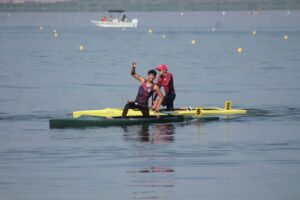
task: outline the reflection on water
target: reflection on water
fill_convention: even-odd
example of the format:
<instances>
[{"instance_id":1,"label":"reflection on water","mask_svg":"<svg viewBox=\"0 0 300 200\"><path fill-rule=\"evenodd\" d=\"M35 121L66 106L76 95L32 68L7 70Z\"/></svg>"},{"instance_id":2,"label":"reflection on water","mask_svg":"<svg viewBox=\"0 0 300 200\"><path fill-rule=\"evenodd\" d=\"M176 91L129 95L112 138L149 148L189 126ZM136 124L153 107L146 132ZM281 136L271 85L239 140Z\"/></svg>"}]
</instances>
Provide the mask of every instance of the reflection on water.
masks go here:
<instances>
[{"instance_id":1,"label":"reflection on water","mask_svg":"<svg viewBox=\"0 0 300 200\"><path fill-rule=\"evenodd\" d=\"M175 124L158 124L154 125L146 125L131 127L123 127L123 137L126 142L139 143L149 143L149 146L139 145L134 148L136 155L141 158L142 161L136 161L133 165L133 169L125 171L130 175L129 187L133 189L132 196L133 199L157 199L161 197L161 193L172 193L172 189L175 187L173 178L174 178L175 171L171 166L166 166L165 161L174 159L167 155L163 155L160 149L161 145L157 146L156 144L170 144L174 142L175 138L175 134L176 128ZM154 188L160 188L159 190L155 190Z\"/></svg>"},{"instance_id":2,"label":"reflection on water","mask_svg":"<svg viewBox=\"0 0 300 200\"><path fill-rule=\"evenodd\" d=\"M158 167L151 167L147 169L143 169L134 171L127 171L130 173L155 173L170 172L174 172L176 171L170 168Z\"/></svg>"},{"instance_id":3,"label":"reflection on water","mask_svg":"<svg viewBox=\"0 0 300 200\"><path fill-rule=\"evenodd\" d=\"M158 125L153 125L151 126L147 125L143 125L138 127L134 127L134 129L130 129L130 127L123 127L124 135L124 140L127 141L136 141L148 143L160 144L172 142L174 141L175 128L175 124L156 124Z\"/></svg>"}]
</instances>

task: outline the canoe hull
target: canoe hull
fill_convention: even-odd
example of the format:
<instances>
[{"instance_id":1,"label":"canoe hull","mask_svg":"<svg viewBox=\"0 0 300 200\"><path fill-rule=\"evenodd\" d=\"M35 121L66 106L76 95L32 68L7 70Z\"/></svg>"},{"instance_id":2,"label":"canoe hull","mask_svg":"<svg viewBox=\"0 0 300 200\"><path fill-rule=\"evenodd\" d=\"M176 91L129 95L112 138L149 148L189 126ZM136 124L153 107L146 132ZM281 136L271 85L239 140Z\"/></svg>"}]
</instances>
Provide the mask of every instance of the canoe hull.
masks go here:
<instances>
[{"instance_id":1,"label":"canoe hull","mask_svg":"<svg viewBox=\"0 0 300 200\"><path fill-rule=\"evenodd\" d=\"M236 109L226 109L216 107L212 108L202 108L200 112L202 113L196 113L198 112L200 108L199 109L195 108L192 109L188 108L180 108L173 110L175 111L156 113L150 110L150 116L156 116L158 115L163 116L167 115L178 116L194 116L194 117L199 115L204 116L209 116L230 115L240 115L245 114L248 112L246 110ZM121 117L123 109L121 108L104 108L106 109L92 110L74 111L73 114L73 118L78 118L82 116L88 116L105 117L112 118L117 117ZM142 113L138 110L133 109L129 109L129 110L127 114L128 117L137 117L142 116Z\"/></svg>"},{"instance_id":2,"label":"canoe hull","mask_svg":"<svg viewBox=\"0 0 300 200\"><path fill-rule=\"evenodd\" d=\"M145 118L141 117L135 118L124 118L126 119L118 118L113 118L113 119L97 117L82 117L75 119L51 119L49 122L49 127L52 129L73 128L97 127L121 126L127 126L134 125L147 124L168 123L178 122L182 122L194 119L195 118L189 118L181 116L168 116L164 117L158 117L160 118L155 117ZM202 118L199 118L199 120L204 121L208 121L219 120L219 118L217 117L206 117Z\"/></svg>"}]
</instances>

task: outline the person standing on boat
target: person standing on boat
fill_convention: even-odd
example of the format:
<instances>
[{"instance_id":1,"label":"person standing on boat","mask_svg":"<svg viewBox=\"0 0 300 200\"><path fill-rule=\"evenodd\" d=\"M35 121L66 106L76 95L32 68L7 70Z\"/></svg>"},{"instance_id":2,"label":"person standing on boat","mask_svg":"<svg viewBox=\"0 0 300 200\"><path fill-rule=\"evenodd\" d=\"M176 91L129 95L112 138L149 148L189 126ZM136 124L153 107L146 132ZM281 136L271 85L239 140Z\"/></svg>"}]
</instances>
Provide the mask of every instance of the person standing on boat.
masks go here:
<instances>
[{"instance_id":1,"label":"person standing on boat","mask_svg":"<svg viewBox=\"0 0 300 200\"><path fill-rule=\"evenodd\" d=\"M146 79L135 72L136 64L137 63L132 63L131 74L133 77L139 81L141 85L140 85L137 96L135 100L136 101L129 101L125 106L122 113L122 118L126 117L129 108L130 109L135 108L139 109L142 113L144 117L149 117L149 112L148 103L149 99L153 94L154 92L160 97L155 108L151 109L157 112L159 112L159 108L164 98L164 97L159 88L154 82L155 79L157 74L155 70L149 70L148 73L148 79Z\"/></svg>"},{"instance_id":2,"label":"person standing on boat","mask_svg":"<svg viewBox=\"0 0 300 200\"><path fill-rule=\"evenodd\" d=\"M167 65L163 64L161 64L155 69L159 71L158 83L157 81L157 83L159 87L164 87L165 93L165 97L162 103L162 105L167 107L167 111L170 111L174 109L174 102L176 95L174 85L173 76L169 71L168 73L168 69ZM158 101L155 101L153 105L153 108L156 108ZM155 94L153 99L155 100L157 96L157 94Z\"/></svg>"},{"instance_id":3,"label":"person standing on boat","mask_svg":"<svg viewBox=\"0 0 300 200\"><path fill-rule=\"evenodd\" d=\"M106 17L107 16L103 16L101 19L102 22L105 22L107 20Z\"/></svg>"},{"instance_id":4,"label":"person standing on boat","mask_svg":"<svg viewBox=\"0 0 300 200\"><path fill-rule=\"evenodd\" d=\"M126 20L126 16L127 15L123 14L121 20L123 22L127 21Z\"/></svg>"}]
</instances>

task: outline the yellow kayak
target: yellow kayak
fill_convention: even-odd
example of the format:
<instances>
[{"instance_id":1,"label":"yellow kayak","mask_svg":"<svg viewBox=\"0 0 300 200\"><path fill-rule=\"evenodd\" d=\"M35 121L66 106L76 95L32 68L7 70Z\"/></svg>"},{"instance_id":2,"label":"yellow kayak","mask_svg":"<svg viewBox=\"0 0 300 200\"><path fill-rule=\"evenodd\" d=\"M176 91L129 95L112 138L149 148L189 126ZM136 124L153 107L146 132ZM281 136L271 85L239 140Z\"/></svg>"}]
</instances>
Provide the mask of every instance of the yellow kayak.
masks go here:
<instances>
[{"instance_id":1,"label":"yellow kayak","mask_svg":"<svg viewBox=\"0 0 300 200\"><path fill-rule=\"evenodd\" d=\"M189 116L195 117L208 116L215 115L213 116L222 115L242 115L247 113L247 111L243 109L232 109L231 105L231 101L226 101L225 104L224 108L214 107L204 108L206 107L192 107L194 108L189 107L177 108L172 111L162 111L158 113L156 112L150 111L150 116L159 116L157 115L164 116L168 115L175 116ZM122 116L123 108L104 108L106 109L92 110L74 111L73 114L73 118L78 118L82 116L104 117L105 118L117 118ZM127 114L128 117L137 117L142 116L142 114L139 110L135 109L129 109L128 113Z\"/></svg>"}]
</instances>

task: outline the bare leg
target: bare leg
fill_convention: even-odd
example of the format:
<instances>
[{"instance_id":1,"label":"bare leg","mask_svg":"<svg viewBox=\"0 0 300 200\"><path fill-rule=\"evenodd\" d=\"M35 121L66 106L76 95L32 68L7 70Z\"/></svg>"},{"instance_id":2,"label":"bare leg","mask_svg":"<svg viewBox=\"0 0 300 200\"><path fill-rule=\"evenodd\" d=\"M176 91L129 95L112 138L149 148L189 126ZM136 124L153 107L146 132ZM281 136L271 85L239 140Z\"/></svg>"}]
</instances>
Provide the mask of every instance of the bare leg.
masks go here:
<instances>
[{"instance_id":1,"label":"bare leg","mask_svg":"<svg viewBox=\"0 0 300 200\"><path fill-rule=\"evenodd\" d=\"M127 115L129 109L135 107L135 106L134 102L128 102L125 106L122 113L122 118L125 118Z\"/></svg>"},{"instance_id":2,"label":"bare leg","mask_svg":"<svg viewBox=\"0 0 300 200\"><path fill-rule=\"evenodd\" d=\"M159 100L160 99L156 99L152 107L153 110L156 110L158 106Z\"/></svg>"}]
</instances>

